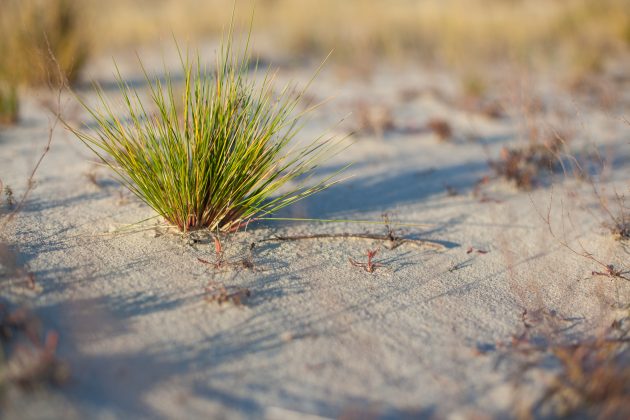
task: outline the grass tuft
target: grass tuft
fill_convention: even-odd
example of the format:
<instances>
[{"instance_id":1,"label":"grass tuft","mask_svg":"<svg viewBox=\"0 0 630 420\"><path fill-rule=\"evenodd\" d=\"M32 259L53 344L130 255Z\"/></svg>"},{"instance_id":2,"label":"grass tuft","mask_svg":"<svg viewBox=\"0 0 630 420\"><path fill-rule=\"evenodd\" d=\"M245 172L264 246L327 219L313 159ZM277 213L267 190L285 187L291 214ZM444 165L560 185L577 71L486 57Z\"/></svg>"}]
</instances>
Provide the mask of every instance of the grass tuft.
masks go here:
<instances>
[{"instance_id":1,"label":"grass tuft","mask_svg":"<svg viewBox=\"0 0 630 420\"><path fill-rule=\"evenodd\" d=\"M150 101L143 101L139 92L125 83L119 71L117 77L124 104L126 124L113 110L101 89L97 87L100 100L97 109L83 104L98 124L95 132L71 130L115 172L126 187L170 223L183 231L205 228L226 231L237 229L254 218L265 216L336 183L336 173L322 181L309 185L309 175L324 160L340 150L340 140L321 137L301 146L293 141L302 126L305 113L295 111L304 91L296 93L293 85L287 85L279 93L274 90L274 74L268 69L263 80L256 83L248 74L249 41L241 54L234 50L231 30L217 57L216 69L213 73L200 64L200 58L181 57L184 84L181 96L174 93L173 78L168 72L164 79L153 78L143 69L150 95Z\"/></svg>"}]
</instances>

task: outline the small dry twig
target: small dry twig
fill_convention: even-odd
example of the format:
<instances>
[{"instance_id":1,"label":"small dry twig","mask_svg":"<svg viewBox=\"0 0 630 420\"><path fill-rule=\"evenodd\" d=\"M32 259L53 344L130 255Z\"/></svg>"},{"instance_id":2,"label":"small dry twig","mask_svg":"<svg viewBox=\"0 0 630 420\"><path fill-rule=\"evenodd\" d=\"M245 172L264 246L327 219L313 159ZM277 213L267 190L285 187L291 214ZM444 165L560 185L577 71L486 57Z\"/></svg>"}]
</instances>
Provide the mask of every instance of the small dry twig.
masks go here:
<instances>
[{"instance_id":1,"label":"small dry twig","mask_svg":"<svg viewBox=\"0 0 630 420\"><path fill-rule=\"evenodd\" d=\"M466 267L470 266L473 260L472 258L465 261L453 264L449 269L448 267L448 271L452 273L456 271L460 270Z\"/></svg>"},{"instance_id":2,"label":"small dry twig","mask_svg":"<svg viewBox=\"0 0 630 420\"><path fill-rule=\"evenodd\" d=\"M366 233L362 234L358 233L339 233L335 234L314 234L306 235L284 236L276 236L269 238L263 239L257 242L284 241L295 241L313 239L344 239L348 238L357 239L380 240L385 242L385 247L391 250L397 248L402 245L407 244L423 248L430 248L442 251L446 249L446 247L440 243L428 240L423 240L397 237L390 233L386 234L374 234Z\"/></svg>"},{"instance_id":3,"label":"small dry twig","mask_svg":"<svg viewBox=\"0 0 630 420\"><path fill-rule=\"evenodd\" d=\"M466 252L467 254L471 254L471 253L475 252L482 255L489 253L489 251L485 250L477 249L471 246L471 247L468 248Z\"/></svg>"},{"instance_id":4,"label":"small dry twig","mask_svg":"<svg viewBox=\"0 0 630 420\"><path fill-rule=\"evenodd\" d=\"M626 277L630 272L630 271L624 271L616 268L611 264L607 264L604 271L592 271L592 276L603 276L611 278L618 278L630 281L630 278Z\"/></svg>"}]
</instances>

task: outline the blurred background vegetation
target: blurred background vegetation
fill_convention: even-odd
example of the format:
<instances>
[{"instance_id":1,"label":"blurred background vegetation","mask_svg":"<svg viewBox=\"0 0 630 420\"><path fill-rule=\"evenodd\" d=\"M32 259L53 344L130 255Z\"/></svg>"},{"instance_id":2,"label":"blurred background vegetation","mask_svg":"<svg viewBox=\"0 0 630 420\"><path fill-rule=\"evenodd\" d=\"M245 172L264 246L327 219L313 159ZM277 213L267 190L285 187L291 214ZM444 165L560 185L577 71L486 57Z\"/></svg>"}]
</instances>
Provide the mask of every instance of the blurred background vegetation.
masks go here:
<instances>
[{"instance_id":1,"label":"blurred background vegetation","mask_svg":"<svg viewBox=\"0 0 630 420\"><path fill-rule=\"evenodd\" d=\"M537 69L552 68L556 71L576 74L602 71L609 61L626 55L630 46L630 0L256 0L0 0L0 80L10 84L40 85L47 81L57 82L49 48L70 80L74 79L89 56L161 41L170 42L173 35L182 42L213 37L222 32L230 20L236 3L238 28L246 29L255 6L254 35L256 44L266 45L278 58L298 60L312 57L320 61L334 48L333 62L372 66L388 62L413 62L441 65L450 69L475 68L481 71L504 62L523 64Z\"/></svg>"},{"instance_id":2,"label":"blurred background vegetation","mask_svg":"<svg viewBox=\"0 0 630 420\"><path fill-rule=\"evenodd\" d=\"M434 61L452 65L478 60L485 61L506 58L528 63L567 60L576 65L597 66L599 61L628 49L630 45L630 0L258 0L255 4L256 10L254 27L256 35L268 39L284 53L294 56L322 56L334 48L336 60L408 59ZM189 37L215 35L231 20L233 0L112 0L105 3L95 1L93 7L100 19L94 21L102 25L96 32L103 35L97 40L101 47L130 45L150 41L173 31L176 35ZM247 26L252 0L236 0L238 17L242 26Z\"/></svg>"}]
</instances>

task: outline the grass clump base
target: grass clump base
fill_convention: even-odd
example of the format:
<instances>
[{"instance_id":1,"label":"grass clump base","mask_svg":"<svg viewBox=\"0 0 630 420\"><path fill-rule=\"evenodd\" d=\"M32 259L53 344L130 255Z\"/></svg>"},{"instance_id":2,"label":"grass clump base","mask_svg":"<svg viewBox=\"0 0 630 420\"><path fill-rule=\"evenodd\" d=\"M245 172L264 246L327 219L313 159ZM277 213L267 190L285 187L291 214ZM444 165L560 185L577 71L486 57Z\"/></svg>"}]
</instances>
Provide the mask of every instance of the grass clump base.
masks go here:
<instances>
[{"instance_id":1,"label":"grass clump base","mask_svg":"<svg viewBox=\"0 0 630 420\"><path fill-rule=\"evenodd\" d=\"M296 108L304 92L288 85L278 92L274 88L274 74L268 70L263 80L256 82L249 76L248 45L240 54L232 47L231 34L217 56L216 68L211 72L201 64L200 58L180 57L183 74L183 88L174 88L172 76L168 73L163 79L153 78L143 69L150 95L150 101L141 101L139 92L126 84L119 72L117 76L123 100L124 118L118 116L97 86L100 102L97 108L86 107L97 123L95 132L73 130L78 137L97 154L104 163L113 169L126 187L171 224L183 231L206 229L227 231L235 229L256 217L262 217L326 188L336 182L335 174L310 186L308 176L324 160L339 151L340 139L321 137L304 145L296 145L293 141L303 124L304 112L298 113ZM180 97L174 93L184 90Z\"/></svg>"}]
</instances>

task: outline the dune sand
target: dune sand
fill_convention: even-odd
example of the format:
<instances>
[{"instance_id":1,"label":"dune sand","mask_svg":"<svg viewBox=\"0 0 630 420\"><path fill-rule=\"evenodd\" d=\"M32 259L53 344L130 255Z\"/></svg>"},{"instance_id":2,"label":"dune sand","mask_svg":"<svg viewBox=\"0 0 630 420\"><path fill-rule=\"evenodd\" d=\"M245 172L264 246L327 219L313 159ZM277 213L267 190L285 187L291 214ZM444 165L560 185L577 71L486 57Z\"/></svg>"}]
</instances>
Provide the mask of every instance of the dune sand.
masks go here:
<instances>
[{"instance_id":1,"label":"dune sand","mask_svg":"<svg viewBox=\"0 0 630 420\"><path fill-rule=\"evenodd\" d=\"M388 68L376 70L368 80L348 78L328 68L309 90L316 99L334 98L316 111L300 137L307 139L331 127L337 135L360 128L359 103L370 112L391 113L392 126L375 133L360 129L352 138L355 144L319 170L322 177L353 161L346 181L285 211L282 216L376 220L385 212L393 222L424 223L425 227L400 227L399 235L438 242L444 250L407 243L390 250L383 241L351 238L258 242L249 255L249 244L276 236L336 233L386 233L383 226L342 223L258 221L223 242L228 261L250 257L254 268L235 265L216 269L198 260L214 261L214 244L208 235L196 234L192 239L158 228L128 233L118 229L154 215L151 210L124 191L105 169L93 165L90 152L64 128L55 130L52 147L36 176L37 184L21 213L3 234L36 279L36 290L27 290L20 282L6 283L1 294L11 303L28 305L47 327L60 333L58 356L70 365L72 379L64 386L34 393L17 393L5 408L5 417L130 418L222 418L435 417L466 418L475 414L512 415L517 404L536 399L553 367L542 368L525 383L525 393L513 387L521 354L510 350L513 337L525 331L523 311L536 336L567 340L593 336L620 314L614 303L628 302L630 283L590 274L601 269L593 261L573 254L550 235L536 208L544 212L553 196L552 224L561 237L577 248L576 237L603 262L627 266L627 252L601 225L607 220L589 184L557 176L543 178L544 184L530 193L519 191L503 179L492 179L478 190L478 180L493 173L487 163L502 147L519 141L529 124L570 130L574 152L597 148L613 158L615 168L598 186L628 191L628 126L609 113L555 88L532 82L521 90L508 82L499 90L508 115L496 119L456 106L457 85L448 77L429 70ZM0 132L0 177L19 194L47 136L50 115L41 104L47 95L33 92L24 103L20 125ZM249 289L250 295L241 305L210 302L207 284ZM548 110L524 120L517 97L523 92L540 97ZM446 119L453 129L453 140L441 141L423 126L432 118ZM377 249L380 265L373 274L349 263L349 258L364 262L367 249ZM310 74L306 69L281 69L278 80L306 80ZM109 67L94 65L89 76L111 81ZM71 121L89 122L72 102L65 107ZM91 101L87 87L78 93ZM122 68L137 70L133 60ZM334 125L350 112L355 112L339 125Z\"/></svg>"}]
</instances>

